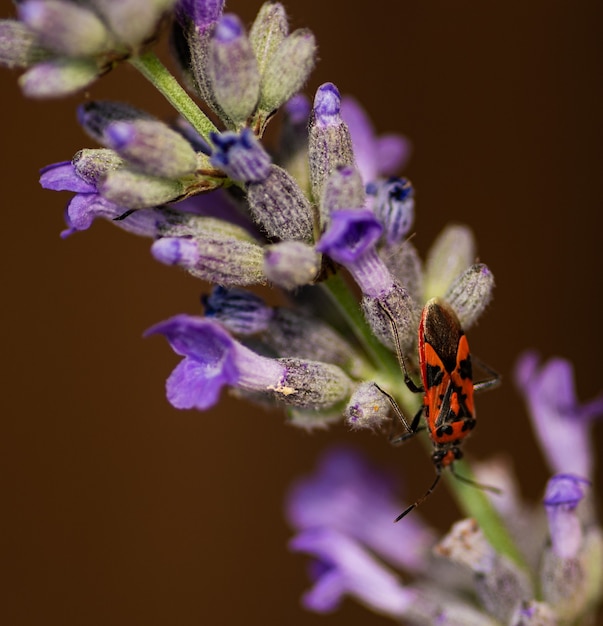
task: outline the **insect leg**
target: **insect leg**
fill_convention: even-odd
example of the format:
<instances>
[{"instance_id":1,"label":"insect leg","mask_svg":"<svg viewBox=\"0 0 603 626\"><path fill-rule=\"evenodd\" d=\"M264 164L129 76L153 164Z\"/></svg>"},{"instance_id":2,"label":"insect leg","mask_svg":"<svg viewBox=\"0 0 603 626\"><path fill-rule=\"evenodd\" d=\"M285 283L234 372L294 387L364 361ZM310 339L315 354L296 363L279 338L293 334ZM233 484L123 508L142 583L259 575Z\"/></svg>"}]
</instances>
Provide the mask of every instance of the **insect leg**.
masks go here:
<instances>
[{"instance_id":1,"label":"insect leg","mask_svg":"<svg viewBox=\"0 0 603 626\"><path fill-rule=\"evenodd\" d=\"M401 369L404 374L404 382L412 393L420 393L424 391L423 387L418 385L413 381L408 372L402 351L400 339L396 322L391 312L382 302L378 301L381 308L387 316L389 320L396 350L396 355Z\"/></svg>"},{"instance_id":2,"label":"insect leg","mask_svg":"<svg viewBox=\"0 0 603 626\"><path fill-rule=\"evenodd\" d=\"M424 426L419 427L419 422L423 411L423 407L421 407L414 417L412 422L410 426L410 430L402 435L394 436L390 436L390 443L393 445L400 445L412 437L419 432L426 429Z\"/></svg>"},{"instance_id":3,"label":"insect leg","mask_svg":"<svg viewBox=\"0 0 603 626\"><path fill-rule=\"evenodd\" d=\"M436 487L442 474L438 471L435 479L431 486L425 493L425 494L406 509L393 521L398 522L418 506L426 499L429 497Z\"/></svg>"},{"instance_id":4,"label":"insect leg","mask_svg":"<svg viewBox=\"0 0 603 626\"><path fill-rule=\"evenodd\" d=\"M473 359L481 369L491 376L486 379L473 383L474 391L479 392L497 387L501 382L501 377L499 373L473 355Z\"/></svg>"},{"instance_id":5,"label":"insect leg","mask_svg":"<svg viewBox=\"0 0 603 626\"><path fill-rule=\"evenodd\" d=\"M394 412L399 420L403 425L407 431L412 432L413 430L404 416L396 401L393 396L381 388L377 383L373 383L378 390L387 398ZM415 419L412 423L414 424Z\"/></svg>"},{"instance_id":6,"label":"insect leg","mask_svg":"<svg viewBox=\"0 0 603 626\"><path fill-rule=\"evenodd\" d=\"M464 476L457 474L454 469L454 465L452 463L450 466L451 473L455 476L454 477L464 483L479 489L488 491L499 495L502 494L502 490L499 488L494 486L482 484Z\"/></svg>"}]
</instances>

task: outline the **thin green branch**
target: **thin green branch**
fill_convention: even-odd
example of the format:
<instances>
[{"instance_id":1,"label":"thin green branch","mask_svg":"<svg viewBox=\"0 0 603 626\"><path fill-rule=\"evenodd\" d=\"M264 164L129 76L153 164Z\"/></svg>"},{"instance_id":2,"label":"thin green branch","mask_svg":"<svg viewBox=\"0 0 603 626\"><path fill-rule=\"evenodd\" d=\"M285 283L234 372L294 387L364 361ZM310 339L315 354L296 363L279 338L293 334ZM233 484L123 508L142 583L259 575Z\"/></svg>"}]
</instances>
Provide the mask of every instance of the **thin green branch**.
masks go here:
<instances>
[{"instance_id":1,"label":"thin green branch","mask_svg":"<svg viewBox=\"0 0 603 626\"><path fill-rule=\"evenodd\" d=\"M174 77L152 51L142 55L130 58L129 61L143 76L149 80L168 101L193 127L201 136L205 140L209 142L209 136L211 132L217 132L217 128L200 109Z\"/></svg>"}]
</instances>

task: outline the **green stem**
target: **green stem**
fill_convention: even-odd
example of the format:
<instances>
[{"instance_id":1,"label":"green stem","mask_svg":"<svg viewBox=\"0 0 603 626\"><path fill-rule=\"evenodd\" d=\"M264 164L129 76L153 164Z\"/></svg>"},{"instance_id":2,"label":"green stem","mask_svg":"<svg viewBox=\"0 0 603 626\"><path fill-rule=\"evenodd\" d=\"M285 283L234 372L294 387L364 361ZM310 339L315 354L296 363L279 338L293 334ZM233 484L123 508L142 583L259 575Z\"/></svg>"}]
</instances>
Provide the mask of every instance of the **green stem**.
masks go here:
<instances>
[{"instance_id":1,"label":"green stem","mask_svg":"<svg viewBox=\"0 0 603 626\"><path fill-rule=\"evenodd\" d=\"M336 274L321 284L344 317L360 342L377 367L382 368L396 390L395 395L405 410L415 410L410 405L397 360L393 354L376 339L361 313L358 302L341 276ZM495 550L507 556L522 568L527 569L527 565L509 533L502 519L483 490L476 486L470 485L457 478L447 471L445 475L445 481L462 511L468 516L474 518ZM455 461L455 469L462 476L472 481L472 473L468 464L464 461ZM422 438L431 452L431 441L427 438Z\"/></svg>"},{"instance_id":2,"label":"green stem","mask_svg":"<svg viewBox=\"0 0 603 626\"><path fill-rule=\"evenodd\" d=\"M193 127L201 136L205 140L209 142L209 133L218 131L215 126L199 108L173 76L153 52L148 52L142 55L130 58L129 61L143 76L149 80L168 101Z\"/></svg>"}]
</instances>

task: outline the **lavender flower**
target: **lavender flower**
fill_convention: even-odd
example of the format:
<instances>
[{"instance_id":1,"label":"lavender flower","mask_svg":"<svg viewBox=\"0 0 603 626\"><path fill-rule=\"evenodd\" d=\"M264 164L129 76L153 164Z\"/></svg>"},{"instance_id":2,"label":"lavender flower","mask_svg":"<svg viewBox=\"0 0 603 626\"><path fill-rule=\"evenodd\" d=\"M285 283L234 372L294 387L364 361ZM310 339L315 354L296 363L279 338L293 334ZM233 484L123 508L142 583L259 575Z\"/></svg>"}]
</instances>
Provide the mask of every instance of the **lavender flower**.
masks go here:
<instances>
[{"instance_id":1,"label":"lavender flower","mask_svg":"<svg viewBox=\"0 0 603 626\"><path fill-rule=\"evenodd\" d=\"M220 325L213 321L184 315L180 315L158 324L147 331L147 335L154 334L164 334L175 352L185 357L167 380L167 399L177 408L196 408L203 410L212 406L218 401L220 390L225 386L235 386L243 390L262 394L267 398L274 398L286 404L316 410L326 409L345 400L349 393L349 380L339 368L330 364L294 358L271 359L257 354L232 338Z\"/></svg>"}]
</instances>

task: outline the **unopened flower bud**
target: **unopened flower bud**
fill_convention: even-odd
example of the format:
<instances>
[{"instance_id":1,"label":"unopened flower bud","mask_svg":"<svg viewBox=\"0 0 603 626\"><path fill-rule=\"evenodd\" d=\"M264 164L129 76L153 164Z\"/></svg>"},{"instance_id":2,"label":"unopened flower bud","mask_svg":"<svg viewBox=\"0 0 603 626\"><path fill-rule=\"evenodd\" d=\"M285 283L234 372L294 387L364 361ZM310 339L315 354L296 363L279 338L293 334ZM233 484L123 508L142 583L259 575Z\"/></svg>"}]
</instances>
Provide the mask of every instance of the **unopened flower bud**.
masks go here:
<instances>
[{"instance_id":1,"label":"unopened flower bud","mask_svg":"<svg viewBox=\"0 0 603 626\"><path fill-rule=\"evenodd\" d=\"M249 128L245 128L239 133L229 131L221 133L211 133L210 138L215 147L211 156L211 164L224 171L228 176L234 180L246 183L258 183L266 179L270 173L271 159L269 155Z\"/></svg>"},{"instance_id":2,"label":"unopened flower bud","mask_svg":"<svg viewBox=\"0 0 603 626\"><path fill-rule=\"evenodd\" d=\"M405 240L396 245L387 248L380 251L380 256L389 270L396 279L409 293L416 303L423 301L423 280L422 261L415 246L409 240Z\"/></svg>"},{"instance_id":3,"label":"unopened flower bud","mask_svg":"<svg viewBox=\"0 0 603 626\"><path fill-rule=\"evenodd\" d=\"M261 80L259 108L268 113L272 112L277 109L304 85L315 64L316 46L314 35L307 29L298 29L285 38L267 61Z\"/></svg>"},{"instance_id":4,"label":"unopened flower bud","mask_svg":"<svg viewBox=\"0 0 603 626\"><path fill-rule=\"evenodd\" d=\"M320 270L321 257L312 246L300 241L285 241L265 247L264 270L269 281L285 290L292 290L312 283Z\"/></svg>"},{"instance_id":5,"label":"unopened flower bud","mask_svg":"<svg viewBox=\"0 0 603 626\"><path fill-rule=\"evenodd\" d=\"M274 238L307 242L313 241L313 219L312 208L308 200L293 178L282 168L272 165L266 179L260 182L249 184L247 189L250 212L253 218L267 235Z\"/></svg>"},{"instance_id":6,"label":"unopened flower bud","mask_svg":"<svg viewBox=\"0 0 603 626\"><path fill-rule=\"evenodd\" d=\"M151 249L153 256L161 262L170 265L180 265L186 269L194 276L213 283L226 286L242 286L263 283L267 280L263 268L263 248L253 240L245 230L232 224L213 218L191 216L185 223L166 229L165 236L154 243Z\"/></svg>"},{"instance_id":7,"label":"unopened flower bud","mask_svg":"<svg viewBox=\"0 0 603 626\"><path fill-rule=\"evenodd\" d=\"M37 35L40 44L61 55L76 57L91 56L101 52L108 42L109 34L103 22L89 9L76 3L62 0L27 0L18 5L19 18Z\"/></svg>"},{"instance_id":8,"label":"unopened flower bud","mask_svg":"<svg viewBox=\"0 0 603 626\"><path fill-rule=\"evenodd\" d=\"M394 322L396 331L403 349L409 349L415 341L418 323L417 316L417 308L409 293L400 285L394 281L389 290L382 292L375 296L364 295L361 304L364 316L368 323L374 335L385 345L393 350L396 346L393 333L392 318Z\"/></svg>"},{"instance_id":9,"label":"unopened flower bud","mask_svg":"<svg viewBox=\"0 0 603 626\"><path fill-rule=\"evenodd\" d=\"M485 264L479 263L471 266L454 281L444 297L457 315L462 328L466 329L470 328L484 311L491 300L494 286L494 279L493 275Z\"/></svg>"},{"instance_id":10,"label":"unopened flower bud","mask_svg":"<svg viewBox=\"0 0 603 626\"><path fill-rule=\"evenodd\" d=\"M369 184L366 191L374 197L373 209L378 219L384 227L384 234L386 245L391 246L400 242L409 233L414 221L414 191L410 181L404 178L391 178L385 181L380 181Z\"/></svg>"},{"instance_id":11,"label":"unopened flower bud","mask_svg":"<svg viewBox=\"0 0 603 626\"><path fill-rule=\"evenodd\" d=\"M278 2L274 2L270 1L263 4L258 13L249 32L249 39L257 60L259 74L263 74L266 65L273 55L278 47L288 34L288 25L286 12L282 4Z\"/></svg>"},{"instance_id":12,"label":"unopened flower bud","mask_svg":"<svg viewBox=\"0 0 603 626\"><path fill-rule=\"evenodd\" d=\"M123 167L119 169L108 171L104 178L99 182L98 191L103 197L119 205L133 209L143 208L167 203L175 200L182 195L184 188L183 184L176 180L166 178L150 176Z\"/></svg>"},{"instance_id":13,"label":"unopened flower bud","mask_svg":"<svg viewBox=\"0 0 603 626\"><path fill-rule=\"evenodd\" d=\"M363 382L356 387L345 409L344 414L347 425L354 429L368 428L373 429L377 428L382 425L385 420L389 419L390 404L387 398L377 387L373 382Z\"/></svg>"},{"instance_id":14,"label":"unopened flower bud","mask_svg":"<svg viewBox=\"0 0 603 626\"><path fill-rule=\"evenodd\" d=\"M142 44L153 36L159 27L162 18L172 7L177 0L131 0L119 2L112 0L89 0L108 25L112 34L116 36L120 42L134 48Z\"/></svg>"},{"instance_id":15,"label":"unopened flower bud","mask_svg":"<svg viewBox=\"0 0 603 626\"><path fill-rule=\"evenodd\" d=\"M32 65L24 74L19 77L18 82L24 94L32 98L51 98L68 96L91 84L99 76L99 70L96 61L84 58L57 58Z\"/></svg>"},{"instance_id":16,"label":"unopened flower bud","mask_svg":"<svg viewBox=\"0 0 603 626\"><path fill-rule=\"evenodd\" d=\"M429 251L425 265L424 280L424 299L428 300L434 297L444 297L454 280L474 262L476 253L473 234L468 227L460 225L449 225L439 234Z\"/></svg>"},{"instance_id":17,"label":"unopened flower bud","mask_svg":"<svg viewBox=\"0 0 603 626\"><path fill-rule=\"evenodd\" d=\"M317 90L314 101L313 114L310 122L309 141L310 176L313 196L317 202L321 197L324 185L331 174L339 166L349 166L354 165L354 155L349 130L340 115L341 98L338 89L331 83L325 83Z\"/></svg>"},{"instance_id":18,"label":"unopened flower bud","mask_svg":"<svg viewBox=\"0 0 603 626\"><path fill-rule=\"evenodd\" d=\"M197 91L200 96L211 109L221 117L225 116L215 99L208 70L212 33L223 10L224 0L211 0L200 2L196 0L178 0L174 12L177 23L173 25L172 44L184 73L185 78L192 88Z\"/></svg>"},{"instance_id":19,"label":"unopened flower bud","mask_svg":"<svg viewBox=\"0 0 603 626\"><path fill-rule=\"evenodd\" d=\"M260 77L256 59L248 38L238 17L232 14L225 14L217 22L213 36L208 62L208 69L214 96L219 105L235 127L245 122L254 110L259 98L260 88Z\"/></svg>"},{"instance_id":20,"label":"unopened flower bud","mask_svg":"<svg viewBox=\"0 0 603 626\"><path fill-rule=\"evenodd\" d=\"M191 145L184 137L160 121L140 119L132 121L115 121L108 125L104 131L105 140L109 147L116 151L134 168L152 176L158 176L168 178L176 178L195 172L197 165L197 156Z\"/></svg>"}]
</instances>

